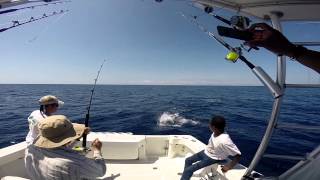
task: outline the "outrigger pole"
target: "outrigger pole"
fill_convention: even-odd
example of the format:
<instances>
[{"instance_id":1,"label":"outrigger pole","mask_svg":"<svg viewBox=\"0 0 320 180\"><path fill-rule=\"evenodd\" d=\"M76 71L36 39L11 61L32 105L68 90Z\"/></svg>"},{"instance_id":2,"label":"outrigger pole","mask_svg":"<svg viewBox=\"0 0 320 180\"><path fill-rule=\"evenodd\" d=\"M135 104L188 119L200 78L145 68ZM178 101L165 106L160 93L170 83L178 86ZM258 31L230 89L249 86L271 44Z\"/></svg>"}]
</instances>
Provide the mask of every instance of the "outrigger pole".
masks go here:
<instances>
[{"instance_id":1,"label":"outrigger pole","mask_svg":"<svg viewBox=\"0 0 320 180\"><path fill-rule=\"evenodd\" d=\"M12 0L10 1L1 2L0 5L0 9L3 9L11 7L23 5L27 4L36 3L41 3L45 2L46 3L59 1L61 0L30 0L32 1L28 0Z\"/></svg>"},{"instance_id":2,"label":"outrigger pole","mask_svg":"<svg viewBox=\"0 0 320 180\"><path fill-rule=\"evenodd\" d=\"M72 2L70 1L58 1L56 2L49 3L43 4L30 6L19 8L9 9L1 11L0 10L0 15L3 14L9 13L21 10L28 9L33 9L37 7L47 6L49 5L53 5L65 3Z\"/></svg>"},{"instance_id":3,"label":"outrigger pole","mask_svg":"<svg viewBox=\"0 0 320 180\"><path fill-rule=\"evenodd\" d=\"M0 29L0 33L6 31L10 29L16 28L16 27L30 23L41 20L42 19L43 19L53 16L62 14L67 12L70 10L62 10L58 12L54 11L52 14L46 15L48 14L43 14L42 17L36 18L32 17L28 20L23 22L17 21L12 21L12 26Z\"/></svg>"},{"instance_id":4,"label":"outrigger pole","mask_svg":"<svg viewBox=\"0 0 320 180\"><path fill-rule=\"evenodd\" d=\"M94 80L94 84L92 90L91 89L91 94L89 102L87 109L87 113L85 117L85 127L88 127L89 124L90 112L92 101L92 100L94 93L98 78L99 78L100 73L103 66L106 61L107 60L104 60L99 69L96 77ZM83 150L86 150L86 145L87 135L85 134L83 134L83 143L82 141Z\"/></svg>"}]
</instances>

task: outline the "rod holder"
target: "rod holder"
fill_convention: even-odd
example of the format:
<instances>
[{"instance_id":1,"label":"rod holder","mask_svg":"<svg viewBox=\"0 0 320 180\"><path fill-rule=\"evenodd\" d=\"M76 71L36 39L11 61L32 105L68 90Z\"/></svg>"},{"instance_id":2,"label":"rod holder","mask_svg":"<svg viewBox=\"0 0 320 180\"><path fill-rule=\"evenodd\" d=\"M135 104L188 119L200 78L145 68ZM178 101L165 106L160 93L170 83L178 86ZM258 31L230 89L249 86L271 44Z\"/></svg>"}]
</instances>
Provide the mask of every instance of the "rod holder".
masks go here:
<instances>
[{"instance_id":1,"label":"rod holder","mask_svg":"<svg viewBox=\"0 0 320 180\"><path fill-rule=\"evenodd\" d=\"M257 66L256 65L253 69L252 67L252 71L258 78L269 90L275 99L276 98L277 98L283 95L283 94L280 88L272 79L261 67Z\"/></svg>"}]
</instances>

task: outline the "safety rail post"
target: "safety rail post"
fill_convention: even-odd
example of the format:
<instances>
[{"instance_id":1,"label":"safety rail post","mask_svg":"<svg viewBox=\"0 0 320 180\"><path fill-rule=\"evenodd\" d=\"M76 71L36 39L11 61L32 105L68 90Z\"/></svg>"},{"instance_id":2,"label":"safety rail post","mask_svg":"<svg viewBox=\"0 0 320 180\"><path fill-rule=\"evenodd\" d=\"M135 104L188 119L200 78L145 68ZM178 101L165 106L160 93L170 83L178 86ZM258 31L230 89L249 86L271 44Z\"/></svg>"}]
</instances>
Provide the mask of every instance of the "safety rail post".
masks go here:
<instances>
[{"instance_id":1,"label":"safety rail post","mask_svg":"<svg viewBox=\"0 0 320 180\"><path fill-rule=\"evenodd\" d=\"M280 111L280 108L284 94L282 96L275 98L275 102L274 102L272 111L270 119L268 122L268 125L264 135L258 148L254 157L246 171L242 179L247 179L251 174L254 169L255 169L263 155L268 145L274 130L276 126ZM280 88L283 93L285 89L286 70L286 66L285 57L283 56L278 56L277 59L277 75L276 82ZM281 32L282 31L281 24L279 18L280 18L282 14L277 12L272 12L271 14L270 12L270 17L272 24L274 28Z\"/></svg>"}]
</instances>

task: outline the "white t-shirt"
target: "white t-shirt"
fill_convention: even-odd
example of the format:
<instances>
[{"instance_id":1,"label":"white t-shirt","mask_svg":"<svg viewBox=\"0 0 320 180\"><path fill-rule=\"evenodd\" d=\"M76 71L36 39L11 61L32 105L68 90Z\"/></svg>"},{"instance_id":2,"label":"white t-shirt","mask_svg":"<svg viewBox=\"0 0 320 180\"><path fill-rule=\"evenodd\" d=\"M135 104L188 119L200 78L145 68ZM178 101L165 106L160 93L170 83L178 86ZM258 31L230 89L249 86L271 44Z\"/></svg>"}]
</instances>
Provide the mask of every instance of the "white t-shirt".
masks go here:
<instances>
[{"instance_id":1,"label":"white t-shirt","mask_svg":"<svg viewBox=\"0 0 320 180\"><path fill-rule=\"evenodd\" d=\"M208 144L205 149L205 154L211 158L214 159L219 160L223 160L227 158L229 156L234 156L238 154L241 155L241 153L237 147L233 142L230 137L227 133L220 134L219 136L215 137L213 132L209 140Z\"/></svg>"},{"instance_id":2,"label":"white t-shirt","mask_svg":"<svg viewBox=\"0 0 320 180\"><path fill-rule=\"evenodd\" d=\"M26 138L26 141L28 145L32 144L34 140L39 134L38 123L42 120L47 117L44 113L39 110L35 110L29 115L28 119L29 127L29 131Z\"/></svg>"}]
</instances>

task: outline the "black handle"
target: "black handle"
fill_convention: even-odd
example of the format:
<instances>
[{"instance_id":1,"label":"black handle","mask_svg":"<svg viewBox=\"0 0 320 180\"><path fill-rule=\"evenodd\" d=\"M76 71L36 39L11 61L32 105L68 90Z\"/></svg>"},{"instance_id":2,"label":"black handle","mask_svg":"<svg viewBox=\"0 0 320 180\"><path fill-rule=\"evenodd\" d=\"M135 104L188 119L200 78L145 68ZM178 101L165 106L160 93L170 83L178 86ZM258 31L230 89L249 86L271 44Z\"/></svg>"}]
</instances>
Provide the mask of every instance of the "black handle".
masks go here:
<instances>
[{"instance_id":1,"label":"black handle","mask_svg":"<svg viewBox=\"0 0 320 180\"><path fill-rule=\"evenodd\" d=\"M86 148L87 134L83 134L83 140L82 145L85 149ZM85 127L88 127L89 125L89 113L87 113L86 116L85 123Z\"/></svg>"},{"instance_id":2,"label":"black handle","mask_svg":"<svg viewBox=\"0 0 320 180\"><path fill-rule=\"evenodd\" d=\"M251 32L239 30L231 28L221 26L217 26L218 34L221 36L230 37L228 38L233 38L246 41L252 40L253 36L253 34Z\"/></svg>"},{"instance_id":3,"label":"black handle","mask_svg":"<svg viewBox=\"0 0 320 180\"><path fill-rule=\"evenodd\" d=\"M0 11L0 14L3 14L13 12L18 10L20 9L7 9L9 10Z\"/></svg>"}]
</instances>

